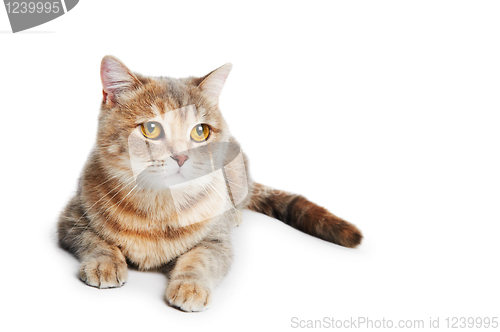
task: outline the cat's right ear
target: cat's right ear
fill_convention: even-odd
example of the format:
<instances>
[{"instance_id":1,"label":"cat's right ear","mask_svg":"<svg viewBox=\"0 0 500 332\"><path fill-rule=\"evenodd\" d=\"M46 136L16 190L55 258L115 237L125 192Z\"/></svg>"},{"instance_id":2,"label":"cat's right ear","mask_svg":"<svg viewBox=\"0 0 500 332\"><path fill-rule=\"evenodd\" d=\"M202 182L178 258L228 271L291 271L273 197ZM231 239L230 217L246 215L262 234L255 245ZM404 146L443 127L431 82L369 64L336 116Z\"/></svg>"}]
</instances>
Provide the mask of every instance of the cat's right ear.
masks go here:
<instances>
[{"instance_id":1,"label":"cat's right ear","mask_svg":"<svg viewBox=\"0 0 500 332\"><path fill-rule=\"evenodd\" d=\"M108 55L101 60L101 70L100 70L103 89L103 102L109 106L114 106L122 93L132 90L141 85L139 80L118 58Z\"/></svg>"},{"instance_id":2,"label":"cat's right ear","mask_svg":"<svg viewBox=\"0 0 500 332\"><path fill-rule=\"evenodd\" d=\"M201 83L197 84L200 89L213 97L218 100L221 93L223 87L232 68L232 63L228 63L211 72L207 75L201 78Z\"/></svg>"}]
</instances>

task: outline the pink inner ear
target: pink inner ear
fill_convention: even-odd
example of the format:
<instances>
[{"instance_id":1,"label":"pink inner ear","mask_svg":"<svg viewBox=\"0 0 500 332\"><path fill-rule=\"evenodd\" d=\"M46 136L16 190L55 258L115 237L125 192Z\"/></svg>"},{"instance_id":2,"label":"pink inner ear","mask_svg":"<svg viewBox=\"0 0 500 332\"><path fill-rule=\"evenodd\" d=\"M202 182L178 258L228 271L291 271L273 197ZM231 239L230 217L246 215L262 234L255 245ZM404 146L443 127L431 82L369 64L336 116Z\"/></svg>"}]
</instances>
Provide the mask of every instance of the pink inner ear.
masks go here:
<instances>
[{"instance_id":1,"label":"pink inner ear","mask_svg":"<svg viewBox=\"0 0 500 332\"><path fill-rule=\"evenodd\" d=\"M104 103L110 106L114 106L115 105L115 101L113 93L109 92L107 92L103 89L102 91L103 95L103 103Z\"/></svg>"},{"instance_id":2,"label":"pink inner ear","mask_svg":"<svg viewBox=\"0 0 500 332\"><path fill-rule=\"evenodd\" d=\"M102 90L103 96L103 103L106 103L107 102L107 98L108 94L104 89Z\"/></svg>"},{"instance_id":3,"label":"pink inner ear","mask_svg":"<svg viewBox=\"0 0 500 332\"><path fill-rule=\"evenodd\" d=\"M133 88L140 84L139 81L121 61L112 56L105 56L101 63L101 79L103 87L103 102L111 105L115 104L115 100L119 95L122 92Z\"/></svg>"},{"instance_id":4,"label":"pink inner ear","mask_svg":"<svg viewBox=\"0 0 500 332\"><path fill-rule=\"evenodd\" d=\"M115 106L116 104L116 102L114 94L111 92L107 92L103 89L102 91L103 95L103 102L111 107Z\"/></svg>"}]
</instances>

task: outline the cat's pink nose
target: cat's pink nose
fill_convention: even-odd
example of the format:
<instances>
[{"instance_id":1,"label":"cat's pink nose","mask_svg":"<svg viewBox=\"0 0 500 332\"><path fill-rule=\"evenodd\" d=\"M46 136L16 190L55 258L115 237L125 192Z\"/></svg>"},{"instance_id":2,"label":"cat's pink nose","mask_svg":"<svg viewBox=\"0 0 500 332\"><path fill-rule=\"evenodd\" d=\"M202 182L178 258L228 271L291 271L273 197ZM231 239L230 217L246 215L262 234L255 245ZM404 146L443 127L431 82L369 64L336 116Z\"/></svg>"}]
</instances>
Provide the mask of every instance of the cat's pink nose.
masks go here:
<instances>
[{"instance_id":1,"label":"cat's pink nose","mask_svg":"<svg viewBox=\"0 0 500 332\"><path fill-rule=\"evenodd\" d=\"M189 159L190 158L186 155L172 155L171 158L175 160L178 164L180 168L185 162L185 161Z\"/></svg>"}]
</instances>

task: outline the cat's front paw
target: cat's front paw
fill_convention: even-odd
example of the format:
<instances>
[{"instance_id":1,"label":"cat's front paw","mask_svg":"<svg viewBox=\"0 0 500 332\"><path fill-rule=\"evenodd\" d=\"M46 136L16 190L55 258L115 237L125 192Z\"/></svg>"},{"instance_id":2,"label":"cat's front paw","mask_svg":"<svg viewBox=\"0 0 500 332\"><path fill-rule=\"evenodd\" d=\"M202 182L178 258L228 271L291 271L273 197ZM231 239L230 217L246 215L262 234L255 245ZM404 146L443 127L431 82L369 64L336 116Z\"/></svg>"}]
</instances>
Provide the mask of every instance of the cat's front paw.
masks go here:
<instances>
[{"instance_id":1,"label":"cat's front paw","mask_svg":"<svg viewBox=\"0 0 500 332\"><path fill-rule=\"evenodd\" d=\"M169 284L166 291L166 299L171 306L178 308L183 311L190 312L198 312L207 309L209 303L211 291L202 281L194 279L181 280L172 280Z\"/></svg>"},{"instance_id":2,"label":"cat's front paw","mask_svg":"<svg viewBox=\"0 0 500 332\"><path fill-rule=\"evenodd\" d=\"M79 275L81 280L88 285L99 288L114 288L122 286L127 279L128 273L127 265L125 261L104 256L102 257L96 258L86 261L84 260L81 265Z\"/></svg>"}]
</instances>

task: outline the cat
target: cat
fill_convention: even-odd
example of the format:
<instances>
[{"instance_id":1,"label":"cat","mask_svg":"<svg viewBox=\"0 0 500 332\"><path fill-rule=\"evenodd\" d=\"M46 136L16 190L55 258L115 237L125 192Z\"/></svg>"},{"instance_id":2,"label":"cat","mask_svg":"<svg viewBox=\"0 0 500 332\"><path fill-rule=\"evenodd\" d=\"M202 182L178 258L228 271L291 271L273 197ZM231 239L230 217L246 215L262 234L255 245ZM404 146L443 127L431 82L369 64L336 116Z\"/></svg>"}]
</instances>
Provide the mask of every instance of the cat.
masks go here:
<instances>
[{"instance_id":1,"label":"cat","mask_svg":"<svg viewBox=\"0 0 500 332\"><path fill-rule=\"evenodd\" d=\"M252 181L248 172L248 160L231 134L219 110L219 96L233 65L227 64L202 77L190 77L179 79L164 77L148 77L132 72L116 57L106 55L101 62L101 76L103 91L96 143L88 158L78 182L77 191L60 215L58 223L58 241L60 246L80 260L79 278L87 284L99 288L120 287L127 281L128 266L136 269L164 271L169 280L165 295L166 303L185 312L204 311L210 303L213 290L228 271L232 260L230 230L241 222L241 212L244 208L268 215L312 236L347 247L354 247L361 243L362 234L355 226L301 196L273 189Z\"/></svg>"}]
</instances>

